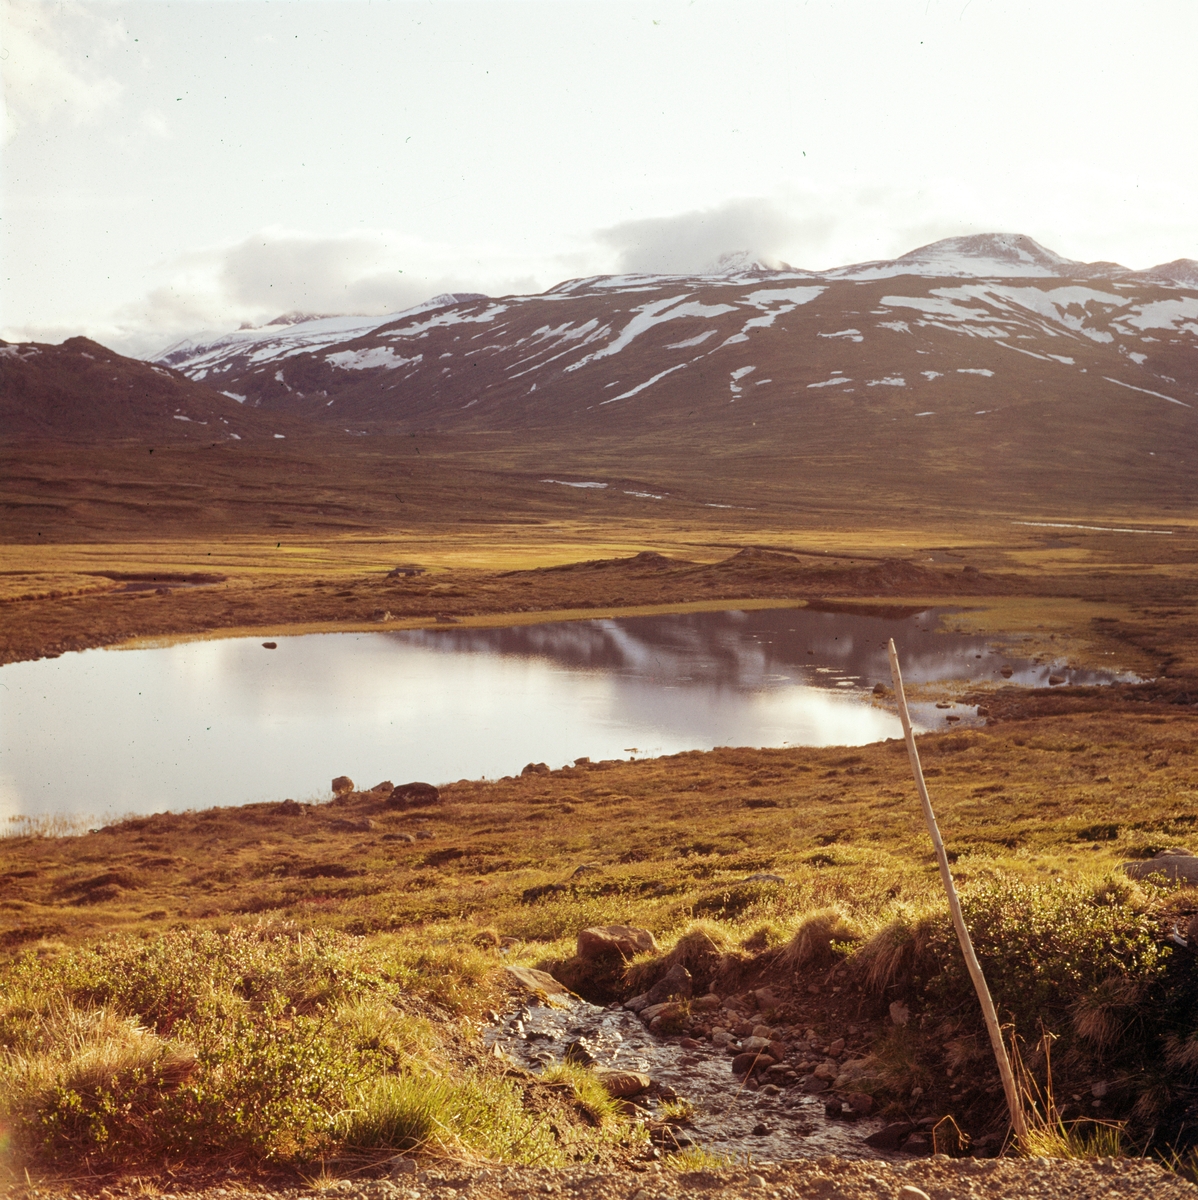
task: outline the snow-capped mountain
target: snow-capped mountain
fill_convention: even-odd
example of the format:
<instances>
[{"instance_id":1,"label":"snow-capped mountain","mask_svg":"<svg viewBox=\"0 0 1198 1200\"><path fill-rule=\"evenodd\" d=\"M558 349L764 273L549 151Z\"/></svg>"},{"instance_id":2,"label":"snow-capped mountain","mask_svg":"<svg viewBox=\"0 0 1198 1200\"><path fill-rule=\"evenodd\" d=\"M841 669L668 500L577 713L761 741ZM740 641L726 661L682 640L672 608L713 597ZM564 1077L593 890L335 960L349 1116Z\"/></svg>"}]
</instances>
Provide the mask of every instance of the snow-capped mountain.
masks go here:
<instances>
[{"instance_id":1,"label":"snow-capped mountain","mask_svg":"<svg viewBox=\"0 0 1198 1200\"><path fill-rule=\"evenodd\" d=\"M709 275L608 275L567 281L542 294L504 297L440 296L406 312L376 318L324 317L177 344L156 359L253 407L283 409L356 432L422 428L519 428L569 422L610 430L669 422L756 421L796 429L822 405L851 404L896 419L925 419L956 412L984 415L1020 402L1067 397L1084 406L1112 400L1198 412L1198 264L1186 259L1138 273L1116 265L1074 263L1019 234L989 234L938 241L896 259L817 272L766 266L727 255Z\"/></svg>"}]
</instances>

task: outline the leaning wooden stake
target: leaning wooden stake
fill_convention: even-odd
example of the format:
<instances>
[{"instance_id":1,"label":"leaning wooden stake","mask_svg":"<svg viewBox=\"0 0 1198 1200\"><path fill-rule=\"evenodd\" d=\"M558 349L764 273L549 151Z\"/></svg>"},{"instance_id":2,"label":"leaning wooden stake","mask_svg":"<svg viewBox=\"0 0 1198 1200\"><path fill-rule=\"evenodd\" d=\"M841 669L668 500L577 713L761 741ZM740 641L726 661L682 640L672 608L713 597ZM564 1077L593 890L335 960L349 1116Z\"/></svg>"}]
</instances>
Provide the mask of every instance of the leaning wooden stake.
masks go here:
<instances>
[{"instance_id":1,"label":"leaning wooden stake","mask_svg":"<svg viewBox=\"0 0 1198 1200\"><path fill-rule=\"evenodd\" d=\"M898 707L911 766L922 804L926 822L934 846L954 925L966 964L979 999L1004 1088L1014 1134L1021 1144L1026 1138L1027 1128L1023 1107L989 989L966 927L944 847L937 825L920 763L905 697L897 652L892 638L889 643L889 659Z\"/></svg>"}]
</instances>

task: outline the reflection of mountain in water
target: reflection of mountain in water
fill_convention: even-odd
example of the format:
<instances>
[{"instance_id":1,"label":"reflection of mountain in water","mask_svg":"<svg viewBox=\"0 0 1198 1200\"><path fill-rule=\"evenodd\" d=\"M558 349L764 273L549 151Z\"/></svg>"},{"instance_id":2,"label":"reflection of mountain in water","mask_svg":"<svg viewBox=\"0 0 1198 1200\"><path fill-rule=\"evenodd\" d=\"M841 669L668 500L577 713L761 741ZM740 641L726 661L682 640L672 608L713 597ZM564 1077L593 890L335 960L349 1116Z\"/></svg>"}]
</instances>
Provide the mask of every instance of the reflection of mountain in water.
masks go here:
<instances>
[{"instance_id":1,"label":"reflection of mountain in water","mask_svg":"<svg viewBox=\"0 0 1198 1200\"><path fill-rule=\"evenodd\" d=\"M713 612L552 623L503 628L412 631L390 635L409 643L446 652L495 654L547 660L572 670L593 670L651 679L660 684L700 684L751 692L798 683L829 687L872 687L875 682L891 683L886 644L893 636L902 658L904 677L913 684L943 680L1000 678L999 667L1006 662L1015 668L1014 682L1046 686L1050 667L998 656L983 637L942 632L937 617L928 611L900 618L817 611L808 608ZM1109 682L1100 672L1069 671L1070 683Z\"/></svg>"}]
</instances>

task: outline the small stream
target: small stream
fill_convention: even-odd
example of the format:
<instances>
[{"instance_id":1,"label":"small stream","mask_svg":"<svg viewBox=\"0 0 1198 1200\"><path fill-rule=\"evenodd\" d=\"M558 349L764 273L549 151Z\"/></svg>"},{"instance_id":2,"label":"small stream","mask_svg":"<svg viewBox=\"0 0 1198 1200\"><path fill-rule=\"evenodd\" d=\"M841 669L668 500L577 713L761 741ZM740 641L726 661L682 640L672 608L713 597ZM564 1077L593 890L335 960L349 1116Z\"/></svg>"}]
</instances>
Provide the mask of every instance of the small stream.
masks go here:
<instances>
[{"instance_id":1,"label":"small stream","mask_svg":"<svg viewBox=\"0 0 1198 1200\"><path fill-rule=\"evenodd\" d=\"M899 1159L907 1156L883 1154L865 1145L863 1139L886 1124L877 1118L831 1119L825 1115L825 1097L809 1095L794 1087L783 1089L769 1083L754 1091L732 1072L730 1055L706 1042L691 1051L650 1034L637 1015L616 1004L602 1008L572 996L561 998L561 1008L528 1002L503 1018L483 1035L488 1048L498 1047L516 1064L535 1072L566 1059L569 1045L576 1042L594 1061L594 1067L639 1072L651 1077L660 1092L634 1098L653 1117L671 1091L694 1106L695 1115L676 1131L680 1145L686 1141L739 1162L766 1163L830 1155L856 1159Z\"/></svg>"}]
</instances>

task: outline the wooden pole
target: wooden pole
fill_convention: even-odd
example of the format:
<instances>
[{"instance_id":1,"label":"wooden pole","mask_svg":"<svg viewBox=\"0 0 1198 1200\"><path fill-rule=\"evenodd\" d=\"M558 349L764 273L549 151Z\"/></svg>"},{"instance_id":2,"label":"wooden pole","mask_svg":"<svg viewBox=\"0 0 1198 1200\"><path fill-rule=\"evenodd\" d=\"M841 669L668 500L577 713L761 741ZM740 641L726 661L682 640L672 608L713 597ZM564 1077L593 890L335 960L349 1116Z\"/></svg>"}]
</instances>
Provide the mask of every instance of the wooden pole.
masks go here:
<instances>
[{"instance_id":1,"label":"wooden pole","mask_svg":"<svg viewBox=\"0 0 1198 1200\"><path fill-rule=\"evenodd\" d=\"M917 750L906 701L895 643L892 638L889 642L889 659L898 708L911 766L922 804L926 822L934 847L954 926L968 970L980 1002L993 1051L999 1070L1015 1136L1022 1144L1027 1134L1025 1115L990 992L964 920L949 864L931 804Z\"/></svg>"}]
</instances>

